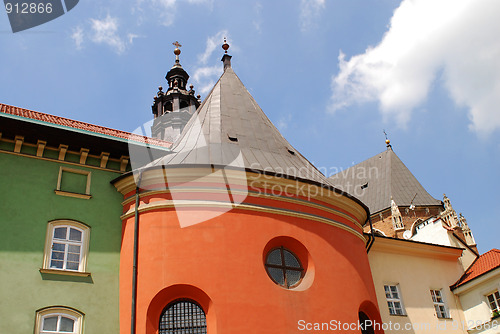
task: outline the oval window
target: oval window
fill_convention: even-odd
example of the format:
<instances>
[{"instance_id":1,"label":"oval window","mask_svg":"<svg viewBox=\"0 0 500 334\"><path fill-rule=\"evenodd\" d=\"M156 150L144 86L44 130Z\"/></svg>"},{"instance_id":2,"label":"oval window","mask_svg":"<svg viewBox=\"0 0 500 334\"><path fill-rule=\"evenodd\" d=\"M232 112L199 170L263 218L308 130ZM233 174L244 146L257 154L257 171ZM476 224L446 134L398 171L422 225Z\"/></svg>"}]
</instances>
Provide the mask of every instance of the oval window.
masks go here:
<instances>
[{"instance_id":1,"label":"oval window","mask_svg":"<svg viewBox=\"0 0 500 334\"><path fill-rule=\"evenodd\" d=\"M273 249L267 254L265 264L266 270L270 278L277 284L285 288L291 288L298 285L304 274L304 270L297 256L287 249L282 246L281 247Z\"/></svg>"}]
</instances>

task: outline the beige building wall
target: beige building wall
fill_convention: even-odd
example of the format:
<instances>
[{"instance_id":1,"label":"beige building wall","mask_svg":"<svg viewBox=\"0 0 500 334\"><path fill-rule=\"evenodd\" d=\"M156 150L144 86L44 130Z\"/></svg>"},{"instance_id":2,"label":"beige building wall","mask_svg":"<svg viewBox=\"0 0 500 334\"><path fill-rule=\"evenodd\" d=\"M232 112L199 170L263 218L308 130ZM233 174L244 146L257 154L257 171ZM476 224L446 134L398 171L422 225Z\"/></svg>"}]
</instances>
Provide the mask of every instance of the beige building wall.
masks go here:
<instances>
[{"instance_id":1,"label":"beige building wall","mask_svg":"<svg viewBox=\"0 0 500 334\"><path fill-rule=\"evenodd\" d=\"M500 267L463 285L453 291L459 298L465 314L466 322L469 333L474 334L478 333L491 334L496 334L500 333L500 318L498 318L491 320L492 313L487 300L486 296L496 291L500 291Z\"/></svg>"},{"instance_id":2,"label":"beige building wall","mask_svg":"<svg viewBox=\"0 0 500 334\"><path fill-rule=\"evenodd\" d=\"M429 219L421 223L417 226L411 228L415 230L410 240L416 241L440 245L461 248L465 248L459 260L464 270L467 270L477 257L475 253L469 249L465 243L460 241L453 233L454 232L444 228L442 219L438 218L429 218Z\"/></svg>"},{"instance_id":3,"label":"beige building wall","mask_svg":"<svg viewBox=\"0 0 500 334\"><path fill-rule=\"evenodd\" d=\"M464 314L459 305L458 300L449 287L459 279L464 271L459 261L463 249L459 248L434 245L405 240L381 237L377 237L369 253L369 259L375 286L381 316L384 323L385 334L408 333L424 333L429 334L436 333L467 333L462 325L465 321ZM390 315L384 289L387 284L398 285L405 315ZM437 318L430 290L437 290L441 290L449 316L446 320Z\"/></svg>"}]
</instances>

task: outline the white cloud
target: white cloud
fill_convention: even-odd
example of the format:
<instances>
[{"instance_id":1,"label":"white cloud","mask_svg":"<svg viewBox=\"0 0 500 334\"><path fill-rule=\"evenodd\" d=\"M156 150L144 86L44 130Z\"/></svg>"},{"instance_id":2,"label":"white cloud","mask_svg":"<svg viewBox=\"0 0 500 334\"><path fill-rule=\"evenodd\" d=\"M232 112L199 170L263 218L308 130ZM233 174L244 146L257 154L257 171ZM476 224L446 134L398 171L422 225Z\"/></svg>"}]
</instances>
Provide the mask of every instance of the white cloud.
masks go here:
<instances>
[{"instance_id":1,"label":"white cloud","mask_svg":"<svg viewBox=\"0 0 500 334\"><path fill-rule=\"evenodd\" d=\"M500 10L500 2L496 0L404 0L394 13L389 29L376 47L368 47L364 54L356 55L347 60L341 51L339 57L339 72L332 80L333 98L332 111L342 109L357 102L378 101L384 117L392 116L403 126L408 122L414 109L425 101L433 83L438 75L453 100L458 106L467 108L471 121L470 128L479 133L489 133L500 128L500 64L500 41L498 37L500 22L497 15Z\"/></svg>"},{"instance_id":2,"label":"white cloud","mask_svg":"<svg viewBox=\"0 0 500 334\"><path fill-rule=\"evenodd\" d=\"M213 87L217 78L222 74L223 69L222 64L218 64L218 65L203 67L195 69L194 73L192 77L193 81L197 87L197 91L203 95L207 94Z\"/></svg>"},{"instance_id":3,"label":"white cloud","mask_svg":"<svg viewBox=\"0 0 500 334\"><path fill-rule=\"evenodd\" d=\"M199 61L204 64L206 64L208 60L217 47L221 47L223 43L224 37L228 37L228 33L227 30L222 30L212 36L207 38L206 46L205 50L202 54L198 56Z\"/></svg>"},{"instance_id":4,"label":"white cloud","mask_svg":"<svg viewBox=\"0 0 500 334\"><path fill-rule=\"evenodd\" d=\"M320 14L322 9L324 9L325 5L325 0L301 0L300 6L299 11L300 9L300 14L299 18L300 24L302 31L305 31L315 26L316 25L316 21Z\"/></svg>"},{"instance_id":5,"label":"white cloud","mask_svg":"<svg viewBox=\"0 0 500 334\"><path fill-rule=\"evenodd\" d=\"M73 33L72 33L71 37L75 43L77 50L81 50L84 39L83 27L78 26L77 27L73 29Z\"/></svg>"},{"instance_id":6,"label":"white cloud","mask_svg":"<svg viewBox=\"0 0 500 334\"><path fill-rule=\"evenodd\" d=\"M131 7L132 14L137 14L137 23L142 24L145 20L149 20L153 19L158 21L162 26L171 26L175 22L177 9L182 1L176 0L136 0L135 6ZM191 5L197 5L201 4L208 5L211 10L213 7L213 0L187 0L186 2ZM143 6L147 6L146 10Z\"/></svg>"},{"instance_id":7,"label":"white cloud","mask_svg":"<svg viewBox=\"0 0 500 334\"><path fill-rule=\"evenodd\" d=\"M260 2L256 2L254 6L255 17L253 21L252 22L257 32L260 33L262 32L262 25L263 21L262 14L263 7L261 3Z\"/></svg>"},{"instance_id":8,"label":"white cloud","mask_svg":"<svg viewBox=\"0 0 500 334\"><path fill-rule=\"evenodd\" d=\"M125 51L126 45L125 41L118 35L118 18L112 17L108 14L105 18L101 20L95 19L91 19L91 28L93 33L91 37L92 41L99 44L106 44L112 47L119 54Z\"/></svg>"},{"instance_id":9,"label":"white cloud","mask_svg":"<svg viewBox=\"0 0 500 334\"><path fill-rule=\"evenodd\" d=\"M279 119L277 123L277 128L281 131L285 131L288 127L289 123L291 122L292 116L291 114L286 114Z\"/></svg>"},{"instance_id":10,"label":"white cloud","mask_svg":"<svg viewBox=\"0 0 500 334\"><path fill-rule=\"evenodd\" d=\"M207 94L214 85L217 79L222 75L223 69L222 63L218 63L217 65L209 66L202 66L195 69L192 76L192 80L198 92L203 95ZM229 45L230 43L231 45L228 30L222 30L207 38L206 45L204 52L199 55L198 56L199 63L204 65L208 62L213 63L212 60L219 60L223 53L223 49L221 47L223 43L224 37L227 37ZM211 56L215 53L217 54L216 58ZM230 47L234 50L233 46Z\"/></svg>"}]
</instances>

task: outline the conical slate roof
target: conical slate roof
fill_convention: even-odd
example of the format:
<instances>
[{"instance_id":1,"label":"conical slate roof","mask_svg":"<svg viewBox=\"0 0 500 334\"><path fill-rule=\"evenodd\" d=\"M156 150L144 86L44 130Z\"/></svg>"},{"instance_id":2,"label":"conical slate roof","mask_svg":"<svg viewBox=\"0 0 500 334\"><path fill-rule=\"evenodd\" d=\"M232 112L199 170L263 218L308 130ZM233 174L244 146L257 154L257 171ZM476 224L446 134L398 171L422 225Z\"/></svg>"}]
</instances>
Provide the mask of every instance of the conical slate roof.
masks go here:
<instances>
[{"instance_id":1,"label":"conical slate roof","mask_svg":"<svg viewBox=\"0 0 500 334\"><path fill-rule=\"evenodd\" d=\"M291 176L330 185L325 176L320 172L285 139L267 117L229 65L212 90L190 120L186 125L178 140L172 146L172 153L156 160L146 166L205 165L228 166L261 172L265 172L281 176Z\"/></svg>"},{"instance_id":2,"label":"conical slate roof","mask_svg":"<svg viewBox=\"0 0 500 334\"><path fill-rule=\"evenodd\" d=\"M358 164L336 174L329 178L330 183L335 187L356 197L369 207L371 214L373 214L391 207L391 197L398 206L409 206L412 204L416 206L430 206L441 205L441 201L434 199L424 188L410 171L393 151L390 147L386 151L376 155Z\"/></svg>"}]
</instances>

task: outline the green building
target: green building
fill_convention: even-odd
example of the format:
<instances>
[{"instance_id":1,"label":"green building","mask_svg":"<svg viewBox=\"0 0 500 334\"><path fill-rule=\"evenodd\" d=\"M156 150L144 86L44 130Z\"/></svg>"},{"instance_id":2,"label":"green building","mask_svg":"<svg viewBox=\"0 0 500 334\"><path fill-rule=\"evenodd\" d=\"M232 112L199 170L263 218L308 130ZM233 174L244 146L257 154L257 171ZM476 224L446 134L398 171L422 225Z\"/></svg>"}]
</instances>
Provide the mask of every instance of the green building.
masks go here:
<instances>
[{"instance_id":1,"label":"green building","mask_svg":"<svg viewBox=\"0 0 500 334\"><path fill-rule=\"evenodd\" d=\"M0 306L0 333L18 334L33 333L119 333L119 264L120 260L122 197L109 182L131 168L128 156L129 145L142 145L143 137L124 132L6 105L0 104L0 293L2 299ZM148 139L150 145L159 150L166 150L164 142Z\"/></svg>"}]
</instances>

